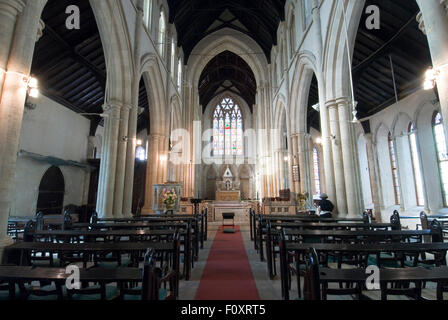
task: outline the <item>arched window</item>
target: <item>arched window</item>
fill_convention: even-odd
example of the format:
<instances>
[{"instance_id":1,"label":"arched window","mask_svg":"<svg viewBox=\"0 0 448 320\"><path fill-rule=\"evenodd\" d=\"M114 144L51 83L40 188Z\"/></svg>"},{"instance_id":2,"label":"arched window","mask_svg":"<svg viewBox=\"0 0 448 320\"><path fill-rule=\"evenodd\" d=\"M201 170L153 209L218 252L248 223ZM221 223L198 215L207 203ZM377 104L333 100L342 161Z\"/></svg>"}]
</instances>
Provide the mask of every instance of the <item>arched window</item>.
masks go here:
<instances>
[{"instance_id":1,"label":"arched window","mask_svg":"<svg viewBox=\"0 0 448 320\"><path fill-rule=\"evenodd\" d=\"M315 194L320 196L321 192L320 171L319 160L319 153L317 148L315 147L314 146L313 153L313 158L314 174Z\"/></svg>"},{"instance_id":2,"label":"arched window","mask_svg":"<svg viewBox=\"0 0 448 320\"><path fill-rule=\"evenodd\" d=\"M433 132L436 145L440 177L442 186L443 198L443 203L446 208L448 205L448 157L446 145L446 139L444 130L443 126L442 117L440 113L436 113L433 118Z\"/></svg>"},{"instance_id":3,"label":"arched window","mask_svg":"<svg viewBox=\"0 0 448 320\"><path fill-rule=\"evenodd\" d=\"M158 38L159 48L159 52L162 57L164 56L164 52L166 35L166 22L165 15L163 10L162 8L160 12L159 23L159 34Z\"/></svg>"},{"instance_id":4,"label":"arched window","mask_svg":"<svg viewBox=\"0 0 448 320\"><path fill-rule=\"evenodd\" d=\"M151 0L145 0L144 3L143 13L144 19L144 25L148 28L146 29L151 30L152 15L152 11L153 1Z\"/></svg>"},{"instance_id":5,"label":"arched window","mask_svg":"<svg viewBox=\"0 0 448 320\"><path fill-rule=\"evenodd\" d=\"M241 110L238 105L234 102L232 98L225 98L216 108L214 113L213 120L214 135L213 136L213 150L215 156L232 155L236 155L240 156L243 155L243 122Z\"/></svg>"},{"instance_id":6,"label":"arched window","mask_svg":"<svg viewBox=\"0 0 448 320\"><path fill-rule=\"evenodd\" d=\"M392 173L393 181L393 185L395 198L395 202L398 206L401 203L400 190L398 171L396 155L394 141L393 141L391 133L389 133L388 137L389 151Z\"/></svg>"},{"instance_id":7,"label":"arched window","mask_svg":"<svg viewBox=\"0 0 448 320\"><path fill-rule=\"evenodd\" d=\"M171 62L170 67L171 65L171 70L170 68L172 78L174 81L175 73L175 63L176 49L176 45L173 38L173 40L171 44Z\"/></svg>"},{"instance_id":8,"label":"arched window","mask_svg":"<svg viewBox=\"0 0 448 320\"><path fill-rule=\"evenodd\" d=\"M182 61L180 58L178 61L178 72L177 76L178 76L177 82L178 90L181 91L182 85Z\"/></svg>"},{"instance_id":9,"label":"arched window","mask_svg":"<svg viewBox=\"0 0 448 320\"><path fill-rule=\"evenodd\" d=\"M414 180L416 192L417 206L424 206L424 201L423 186L419 156L418 152L416 135L415 130L414 124L410 123L408 130L412 161L414 177Z\"/></svg>"}]
</instances>

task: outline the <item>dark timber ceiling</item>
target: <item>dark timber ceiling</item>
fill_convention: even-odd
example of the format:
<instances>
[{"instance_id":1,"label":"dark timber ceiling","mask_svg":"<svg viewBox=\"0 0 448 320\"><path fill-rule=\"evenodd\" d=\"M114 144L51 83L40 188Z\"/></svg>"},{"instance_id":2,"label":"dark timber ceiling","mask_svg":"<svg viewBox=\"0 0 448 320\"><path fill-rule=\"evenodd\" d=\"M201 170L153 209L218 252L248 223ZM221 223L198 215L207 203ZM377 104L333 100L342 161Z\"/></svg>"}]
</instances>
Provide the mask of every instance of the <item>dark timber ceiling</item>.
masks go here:
<instances>
[{"instance_id":1,"label":"dark timber ceiling","mask_svg":"<svg viewBox=\"0 0 448 320\"><path fill-rule=\"evenodd\" d=\"M255 103L256 88L257 88L255 77L249 65L239 56L229 51L225 51L213 58L207 65L201 75L199 83L199 90L200 102L204 109L214 97L226 91L229 91L242 97L247 103L252 112L252 108Z\"/></svg>"},{"instance_id":2,"label":"dark timber ceiling","mask_svg":"<svg viewBox=\"0 0 448 320\"><path fill-rule=\"evenodd\" d=\"M106 80L106 67L103 49L95 18L88 0L49 0L43 11L42 19L45 23L43 35L36 45L31 72L39 81L40 90L44 95L78 113L102 113ZM68 5L76 5L80 8L81 20L80 30L68 30L65 24L68 16L65 12ZM97 116L86 116L93 121L90 134L94 134L97 126L102 120ZM140 108L148 109L147 99L141 98ZM142 87L140 92L146 88Z\"/></svg>"},{"instance_id":3,"label":"dark timber ceiling","mask_svg":"<svg viewBox=\"0 0 448 320\"><path fill-rule=\"evenodd\" d=\"M193 49L199 41L209 34L226 27L234 29L250 36L259 44L269 61L272 46L277 44L277 31L280 21L284 20L284 12L285 0L177 0L168 0L170 11L170 16L169 21L176 25L178 36L178 45L183 47L186 64Z\"/></svg>"},{"instance_id":4,"label":"dark timber ceiling","mask_svg":"<svg viewBox=\"0 0 448 320\"><path fill-rule=\"evenodd\" d=\"M365 6L376 5L380 8L381 18L381 30L368 30L365 23L367 15L363 15L357 35L353 60L353 69L355 93L355 99L358 103L358 118L363 118L374 114L395 103L395 95L390 56L392 59L399 101L400 100L420 89L422 85L424 72L432 64L426 36L419 30L416 16L419 10L415 0L367 0Z\"/></svg>"}]
</instances>

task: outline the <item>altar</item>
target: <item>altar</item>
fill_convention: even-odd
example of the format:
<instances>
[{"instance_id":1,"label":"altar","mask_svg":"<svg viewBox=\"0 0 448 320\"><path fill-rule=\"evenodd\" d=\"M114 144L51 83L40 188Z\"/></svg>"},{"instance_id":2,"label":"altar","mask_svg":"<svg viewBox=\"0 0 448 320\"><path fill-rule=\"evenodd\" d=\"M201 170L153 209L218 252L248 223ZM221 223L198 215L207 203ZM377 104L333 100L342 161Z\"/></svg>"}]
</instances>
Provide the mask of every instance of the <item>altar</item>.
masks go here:
<instances>
[{"instance_id":1,"label":"altar","mask_svg":"<svg viewBox=\"0 0 448 320\"><path fill-rule=\"evenodd\" d=\"M237 202L241 200L240 183L234 179L229 167L227 167L223 177L222 181L218 181L216 184L216 201L230 201Z\"/></svg>"},{"instance_id":2,"label":"altar","mask_svg":"<svg viewBox=\"0 0 448 320\"><path fill-rule=\"evenodd\" d=\"M241 197L240 191L218 191L216 194L216 200L219 201L239 201Z\"/></svg>"}]
</instances>

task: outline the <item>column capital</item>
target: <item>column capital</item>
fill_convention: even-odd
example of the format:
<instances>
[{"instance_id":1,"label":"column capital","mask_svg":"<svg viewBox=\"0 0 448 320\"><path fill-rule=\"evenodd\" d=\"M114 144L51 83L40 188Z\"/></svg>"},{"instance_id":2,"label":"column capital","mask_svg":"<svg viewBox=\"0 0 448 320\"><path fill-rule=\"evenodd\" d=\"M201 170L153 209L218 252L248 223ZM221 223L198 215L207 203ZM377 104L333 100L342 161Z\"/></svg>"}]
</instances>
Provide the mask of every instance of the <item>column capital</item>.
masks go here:
<instances>
[{"instance_id":1,"label":"column capital","mask_svg":"<svg viewBox=\"0 0 448 320\"><path fill-rule=\"evenodd\" d=\"M40 19L37 32L36 41L37 42L39 41L43 34L43 30L45 29L45 24L43 20L41 19Z\"/></svg>"},{"instance_id":2,"label":"column capital","mask_svg":"<svg viewBox=\"0 0 448 320\"><path fill-rule=\"evenodd\" d=\"M417 23L418 21L418 26L421 31L422 31L424 35L427 35L422 13L421 11L417 14L416 19Z\"/></svg>"},{"instance_id":3,"label":"column capital","mask_svg":"<svg viewBox=\"0 0 448 320\"><path fill-rule=\"evenodd\" d=\"M349 98L345 97L338 97L340 98L336 98L335 101L338 106L344 104L348 106L350 103Z\"/></svg>"},{"instance_id":4,"label":"column capital","mask_svg":"<svg viewBox=\"0 0 448 320\"><path fill-rule=\"evenodd\" d=\"M22 12L25 7L25 5L24 1L20 0L0 0L0 11L1 13L9 16L10 17L15 19L18 14Z\"/></svg>"},{"instance_id":5,"label":"column capital","mask_svg":"<svg viewBox=\"0 0 448 320\"><path fill-rule=\"evenodd\" d=\"M115 101L110 101L112 102L105 102L103 105L103 109L105 113L121 112L120 111L122 107L122 104Z\"/></svg>"},{"instance_id":6,"label":"column capital","mask_svg":"<svg viewBox=\"0 0 448 320\"><path fill-rule=\"evenodd\" d=\"M337 103L335 99L331 100L329 100L325 102L325 106L328 108L326 109L337 108Z\"/></svg>"}]
</instances>

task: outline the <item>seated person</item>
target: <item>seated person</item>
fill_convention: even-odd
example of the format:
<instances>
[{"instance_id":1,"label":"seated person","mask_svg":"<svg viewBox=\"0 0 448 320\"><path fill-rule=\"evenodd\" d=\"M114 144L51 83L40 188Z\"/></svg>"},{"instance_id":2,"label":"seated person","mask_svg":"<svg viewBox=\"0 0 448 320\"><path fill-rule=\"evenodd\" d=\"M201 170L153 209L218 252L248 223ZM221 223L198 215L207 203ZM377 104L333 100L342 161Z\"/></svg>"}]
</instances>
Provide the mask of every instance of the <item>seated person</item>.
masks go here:
<instances>
[{"instance_id":1,"label":"seated person","mask_svg":"<svg viewBox=\"0 0 448 320\"><path fill-rule=\"evenodd\" d=\"M320 195L321 199L318 203L318 207L317 214L318 216L319 214L320 218L332 218L332 213L334 209L334 206L331 201L328 200L328 197L326 193Z\"/></svg>"}]
</instances>

